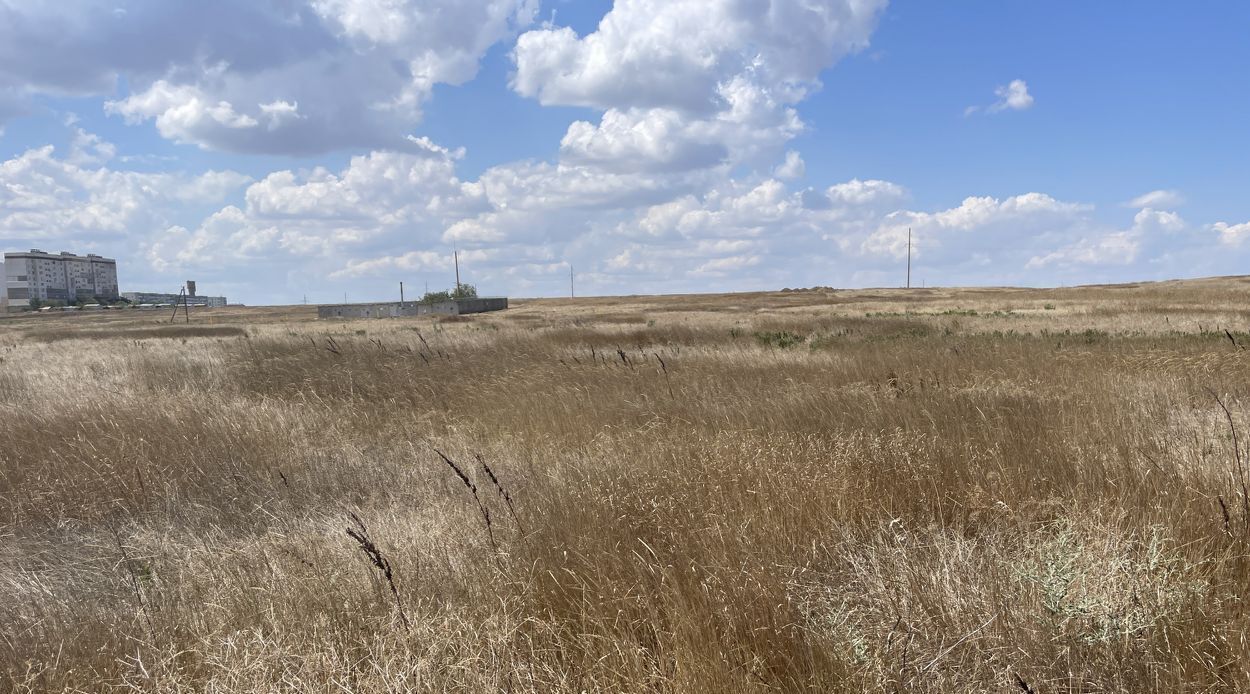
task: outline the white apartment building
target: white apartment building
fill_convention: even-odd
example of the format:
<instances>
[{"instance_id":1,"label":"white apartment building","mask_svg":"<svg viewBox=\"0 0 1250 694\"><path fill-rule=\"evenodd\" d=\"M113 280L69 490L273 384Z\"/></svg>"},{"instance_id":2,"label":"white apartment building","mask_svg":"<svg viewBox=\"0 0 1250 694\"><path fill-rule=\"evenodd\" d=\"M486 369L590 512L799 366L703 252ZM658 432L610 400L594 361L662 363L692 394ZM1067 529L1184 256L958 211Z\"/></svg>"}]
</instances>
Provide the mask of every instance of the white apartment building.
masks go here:
<instances>
[{"instance_id":1,"label":"white apartment building","mask_svg":"<svg viewBox=\"0 0 1250 694\"><path fill-rule=\"evenodd\" d=\"M81 256L68 252L55 254L36 249L26 252L4 253L5 299L9 310L20 310L30 307L31 300L64 302L84 299L116 299L119 295L115 260L92 254Z\"/></svg>"}]
</instances>

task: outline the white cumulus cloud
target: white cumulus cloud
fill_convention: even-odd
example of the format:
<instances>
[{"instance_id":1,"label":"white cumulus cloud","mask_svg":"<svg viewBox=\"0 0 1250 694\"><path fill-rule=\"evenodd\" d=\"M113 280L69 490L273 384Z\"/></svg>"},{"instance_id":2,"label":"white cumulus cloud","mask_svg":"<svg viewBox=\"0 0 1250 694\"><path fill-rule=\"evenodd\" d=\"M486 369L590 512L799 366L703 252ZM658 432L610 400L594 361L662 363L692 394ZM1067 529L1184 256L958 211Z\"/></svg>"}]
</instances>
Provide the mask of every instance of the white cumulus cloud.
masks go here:
<instances>
[{"instance_id":1,"label":"white cumulus cloud","mask_svg":"<svg viewBox=\"0 0 1250 694\"><path fill-rule=\"evenodd\" d=\"M1211 226L1211 230L1218 234L1219 241L1227 246L1236 247L1241 247L1247 238L1250 238L1250 222L1238 224L1229 224L1225 222L1217 222Z\"/></svg>"},{"instance_id":2,"label":"white cumulus cloud","mask_svg":"<svg viewBox=\"0 0 1250 694\"><path fill-rule=\"evenodd\" d=\"M787 151L784 162L774 169L774 176L782 179L789 180L801 178L805 175L806 169L805 163L799 152L795 151Z\"/></svg>"},{"instance_id":3,"label":"white cumulus cloud","mask_svg":"<svg viewBox=\"0 0 1250 694\"><path fill-rule=\"evenodd\" d=\"M588 106L604 112L599 122L579 121L569 126L560 151L567 161L621 171L675 171L769 159L805 127L793 107L819 86L819 73L847 54L866 47L886 0L779 0L763 3L723 0L618 0L592 33L581 37L568 27L549 26L521 34L513 54L517 68L512 88L544 104Z\"/></svg>"},{"instance_id":4,"label":"white cumulus cloud","mask_svg":"<svg viewBox=\"0 0 1250 694\"><path fill-rule=\"evenodd\" d=\"M1155 190L1136 197L1125 203L1125 207L1138 208L1168 209L1184 204L1185 200L1182 194L1175 190Z\"/></svg>"},{"instance_id":5,"label":"white cumulus cloud","mask_svg":"<svg viewBox=\"0 0 1250 694\"><path fill-rule=\"evenodd\" d=\"M987 106L970 106L963 112L967 116L983 110L988 113L997 113L1009 110L1019 111L1031 108L1034 103L1034 98L1029 92L1027 83L1021 79L1014 79L1009 84L996 87L994 92L998 100Z\"/></svg>"},{"instance_id":6,"label":"white cumulus cloud","mask_svg":"<svg viewBox=\"0 0 1250 694\"><path fill-rule=\"evenodd\" d=\"M212 3L81 0L0 4L0 124L42 95L113 96L120 80L131 90L109 102L108 110L132 123L153 122L164 137L214 150L305 155L349 147L404 148L404 134L420 121L423 106L437 84L461 84L473 78L487 49L532 23L538 0L220 0Z\"/></svg>"},{"instance_id":7,"label":"white cumulus cloud","mask_svg":"<svg viewBox=\"0 0 1250 694\"><path fill-rule=\"evenodd\" d=\"M1000 99L989 107L990 112L997 112L1005 110L1025 110L1033 106L1034 99L1029 93L1027 83L1023 80L1017 79L1012 81L1007 85L996 88L995 95Z\"/></svg>"},{"instance_id":8,"label":"white cumulus cloud","mask_svg":"<svg viewBox=\"0 0 1250 694\"><path fill-rule=\"evenodd\" d=\"M58 158L52 146L29 150L0 164L0 239L12 245L41 240L73 240L80 243L103 243L138 238L183 204L219 203L226 195L244 185L249 179L239 173L211 171L197 176L163 173L140 173L95 166L103 157L95 155L102 146L97 138L78 129L74 151L67 158Z\"/></svg>"},{"instance_id":9,"label":"white cumulus cloud","mask_svg":"<svg viewBox=\"0 0 1250 694\"><path fill-rule=\"evenodd\" d=\"M1053 265L1127 265L1134 262L1148 246L1160 246L1161 236L1183 232L1186 227L1184 220L1174 213L1143 209L1135 215L1132 226L1128 229L1089 234L1072 243L1044 255L1035 256L1028 261L1026 268L1035 269Z\"/></svg>"}]
</instances>

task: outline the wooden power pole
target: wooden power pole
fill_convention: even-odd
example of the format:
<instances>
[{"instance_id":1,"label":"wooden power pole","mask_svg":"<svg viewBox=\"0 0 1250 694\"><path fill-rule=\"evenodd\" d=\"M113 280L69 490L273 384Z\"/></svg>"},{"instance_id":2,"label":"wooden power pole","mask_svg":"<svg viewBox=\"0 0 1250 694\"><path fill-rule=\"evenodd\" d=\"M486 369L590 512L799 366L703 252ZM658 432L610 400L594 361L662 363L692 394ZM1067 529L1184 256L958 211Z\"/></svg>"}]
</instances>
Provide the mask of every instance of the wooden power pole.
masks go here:
<instances>
[{"instance_id":1,"label":"wooden power pole","mask_svg":"<svg viewBox=\"0 0 1250 694\"><path fill-rule=\"evenodd\" d=\"M189 313L188 294L186 286L180 289L179 295L175 298L170 323L174 322L180 305L184 312L185 322L189 324Z\"/></svg>"},{"instance_id":2,"label":"wooden power pole","mask_svg":"<svg viewBox=\"0 0 1250 694\"><path fill-rule=\"evenodd\" d=\"M908 229L907 263L907 274L906 287L910 289L911 264L912 242L910 226Z\"/></svg>"}]
</instances>

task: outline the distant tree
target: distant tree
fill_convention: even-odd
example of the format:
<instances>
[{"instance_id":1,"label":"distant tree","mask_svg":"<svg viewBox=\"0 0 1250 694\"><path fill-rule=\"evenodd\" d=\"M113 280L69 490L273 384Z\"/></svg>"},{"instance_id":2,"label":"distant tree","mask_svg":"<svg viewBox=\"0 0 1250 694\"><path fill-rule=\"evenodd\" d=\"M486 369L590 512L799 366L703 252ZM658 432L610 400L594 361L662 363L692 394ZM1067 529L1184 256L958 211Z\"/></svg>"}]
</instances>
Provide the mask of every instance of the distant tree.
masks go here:
<instances>
[{"instance_id":1,"label":"distant tree","mask_svg":"<svg viewBox=\"0 0 1250 694\"><path fill-rule=\"evenodd\" d=\"M451 300L452 296L450 292L446 291L438 291L434 292L429 292L425 293L421 300L421 303L436 303Z\"/></svg>"},{"instance_id":2,"label":"distant tree","mask_svg":"<svg viewBox=\"0 0 1250 694\"><path fill-rule=\"evenodd\" d=\"M456 289L449 291L445 291L428 292L421 298L421 303L436 303L458 299L477 298L477 290L473 285L461 283Z\"/></svg>"}]
</instances>

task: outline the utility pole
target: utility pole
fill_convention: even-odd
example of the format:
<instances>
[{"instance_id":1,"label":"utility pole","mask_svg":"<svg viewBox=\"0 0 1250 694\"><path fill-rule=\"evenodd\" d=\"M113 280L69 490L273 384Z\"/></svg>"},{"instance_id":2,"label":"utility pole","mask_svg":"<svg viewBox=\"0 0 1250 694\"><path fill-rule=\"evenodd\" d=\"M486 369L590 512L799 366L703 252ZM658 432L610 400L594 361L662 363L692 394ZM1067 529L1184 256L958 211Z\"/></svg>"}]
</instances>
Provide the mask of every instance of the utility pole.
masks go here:
<instances>
[{"instance_id":1,"label":"utility pole","mask_svg":"<svg viewBox=\"0 0 1250 694\"><path fill-rule=\"evenodd\" d=\"M907 281L906 286L910 289L911 263L912 242L910 226L908 229L907 263Z\"/></svg>"},{"instance_id":2,"label":"utility pole","mask_svg":"<svg viewBox=\"0 0 1250 694\"><path fill-rule=\"evenodd\" d=\"M570 298L575 298L574 283L574 268L570 263Z\"/></svg>"},{"instance_id":3,"label":"utility pole","mask_svg":"<svg viewBox=\"0 0 1250 694\"><path fill-rule=\"evenodd\" d=\"M189 323L189 310L187 289L184 284L174 301L173 310L170 322L175 322L180 302L183 309L186 323Z\"/></svg>"},{"instance_id":4,"label":"utility pole","mask_svg":"<svg viewBox=\"0 0 1250 694\"><path fill-rule=\"evenodd\" d=\"M344 292L344 297L343 301L345 305L346 304L348 303L347 295L347 292Z\"/></svg>"},{"instance_id":5,"label":"utility pole","mask_svg":"<svg viewBox=\"0 0 1250 694\"><path fill-rule=\"evenodd\" d=\"M400 281L399 284L400 298L401 308L404 303L404 286L403 281Z\"/></svg>"}]
</instances>

